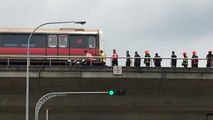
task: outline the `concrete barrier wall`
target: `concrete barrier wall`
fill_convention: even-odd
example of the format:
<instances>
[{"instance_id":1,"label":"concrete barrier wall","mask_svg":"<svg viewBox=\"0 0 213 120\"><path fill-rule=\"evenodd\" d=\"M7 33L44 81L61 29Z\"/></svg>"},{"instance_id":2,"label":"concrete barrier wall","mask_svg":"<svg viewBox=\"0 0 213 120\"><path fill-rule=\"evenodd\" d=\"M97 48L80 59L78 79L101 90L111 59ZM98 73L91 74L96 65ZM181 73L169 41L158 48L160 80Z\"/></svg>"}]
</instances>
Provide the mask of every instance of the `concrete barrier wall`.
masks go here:
<instances>
[{"instance_id":1,"label":"concrete barrier wall","mask_svg":"<svg viewBox=\"0 0 213 120\"><path fill-rule=\"evenodd\" d=\"M212 69L206 69L162 68L123 68L123 74L118 76L112 74L112 67L107 67L103 68L99 67L95 68L85 67L71 67L57 66L47 67L36 66L31 67L30 80L30 118L33 120L34 116L34 111L35 105L39 98L45 94L50 92L61 91L105 91L111 89L126 89L128 95L124 96L109 96L105 94L101 95L74 95L70 96L53 98L50 100L41 108L40 117L43 120L45 119L45 108L50 108L49 113L49 120L67 120L71 119L86 120L90 119L97 120L101 119L106 120L110 119L115 120L119 119L126 120L207 120L205 119L211 120L213 111L213 82ZM25 116L25 79L26 74L25 67L21 66L12 66L8 67L1 67L0 72L0 120L23 120Z\"/></svg>"}]
</instances>

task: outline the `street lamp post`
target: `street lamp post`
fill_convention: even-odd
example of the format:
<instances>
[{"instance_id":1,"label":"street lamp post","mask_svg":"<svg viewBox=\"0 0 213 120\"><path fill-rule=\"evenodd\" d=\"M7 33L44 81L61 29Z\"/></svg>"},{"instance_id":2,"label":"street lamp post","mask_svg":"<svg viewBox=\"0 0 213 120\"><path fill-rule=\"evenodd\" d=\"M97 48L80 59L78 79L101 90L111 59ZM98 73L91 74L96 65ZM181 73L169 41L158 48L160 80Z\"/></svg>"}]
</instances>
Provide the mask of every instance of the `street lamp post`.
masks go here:
<instances>
[{"instance_id":1,"label":"street lamp post","mask_svg":"<svg viewBox=\"0 0 213 120\"><path fill-rule=\"evenodd\" d=\"M35 28L31 34L30 35L28 39L27 48L27 64L26 79L26 120L29 120L29 71L30 59L29 54L30 56L30 49L28 48L30 48L29 44L30 46L30 41L32 36L35 32L37 30L41 27L46 25L53 24L60 24L71 23L84 25L86 22L87 21L66 21L64 22L50 22L44 23Z\"/></svg>"},{"instance_id":2,"label":"street lamp post","mask_svg":"<svg viewBox=\"0 0 213 120\"><path fill-rule=\"evenodd\" d=\"M54 92L48 93L41 97L38 101L35 108L35 120L38 120L38 117L40 109L45 102L54 97L61 96L75 95L79 95L92 94L109 94L109 91L99 91L95 92Z\"/></svg>"}]
</instances>

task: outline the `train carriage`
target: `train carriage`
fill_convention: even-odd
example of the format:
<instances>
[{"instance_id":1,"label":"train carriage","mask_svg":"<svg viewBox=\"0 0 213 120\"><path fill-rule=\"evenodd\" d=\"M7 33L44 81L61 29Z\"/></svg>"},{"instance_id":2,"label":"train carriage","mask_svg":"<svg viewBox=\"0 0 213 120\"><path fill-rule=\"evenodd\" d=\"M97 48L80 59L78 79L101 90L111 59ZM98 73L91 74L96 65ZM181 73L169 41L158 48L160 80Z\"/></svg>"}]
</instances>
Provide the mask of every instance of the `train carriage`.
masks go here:
<instances>
[{"instance_id":1,"label":"train carriage","mask_svg":"<svg viewBox=\"0 0 213 120\"><path fill-rule=\"evenodd\" d=\"M102 33L99 29L92 29L70 28L63 28L55 29L51 28L51 29L46 28L44 29L40 29L35 32L32 37L29 45L30 47L30 53L31 60L31 64L34 64L33 61L37 61L39 63L43 63L47 60L48 56L54 56L55 60L53 61L57 62L55 63L63 61L62 63L68 59L63 57L61 58L58 56L71 56L72 62L76 59L72 58L72 56L84 56L84 51L86 50L90 52L93 56L98 56L100 50L103 50L103 46ZM19 65L21 61L24 65L26 61L27 47L27 41L30 34L33 30L34 29L18 28L0 28L0 55L5 56L16 56L25 55L25 59L18 60L13 59L13 63L18 63ZM2 63L6 61L0 60L1 64Z\"/></svg>"}]
</instances>

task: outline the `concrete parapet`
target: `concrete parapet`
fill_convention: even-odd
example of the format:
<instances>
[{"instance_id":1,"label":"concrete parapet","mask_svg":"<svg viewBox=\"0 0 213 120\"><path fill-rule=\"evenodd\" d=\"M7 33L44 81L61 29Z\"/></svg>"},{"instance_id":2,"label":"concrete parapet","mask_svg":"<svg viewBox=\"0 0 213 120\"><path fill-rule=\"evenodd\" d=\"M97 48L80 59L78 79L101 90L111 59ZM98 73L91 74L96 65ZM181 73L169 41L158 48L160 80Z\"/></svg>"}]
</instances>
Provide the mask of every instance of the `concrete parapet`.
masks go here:
<instances>
[{"instance_id":1,"label":"concrete parapet","mask_svg":"<svg viewBox=\"0 0 213 120\"><path fill-rule=\"evenodd\" d=\"M113 75L112 67L85 67L63 66L30 66L30 116L32 120L34 116L34 107L39 98L45 94L50 92L63 91L105 91L111 89L124 89L128 92L126 96L91 95L79 95L53 98L44 105L41 110L40 118L45 119L45 113L44 108L51 108L49 114L51 120L66 120L71 119L86 120L90 119L97 120L101 119L106 120L110 119L115 120L119 119L126 120L177 120L204 120L213 118L212 114L213 112L213 69L195 68L145 68L123 67L123 75ZM1 66L0 71L0 120L10 120L14 119L19 120L23 120L25 115L25 88L26 66Z\"/></svg>"}]
</instances>

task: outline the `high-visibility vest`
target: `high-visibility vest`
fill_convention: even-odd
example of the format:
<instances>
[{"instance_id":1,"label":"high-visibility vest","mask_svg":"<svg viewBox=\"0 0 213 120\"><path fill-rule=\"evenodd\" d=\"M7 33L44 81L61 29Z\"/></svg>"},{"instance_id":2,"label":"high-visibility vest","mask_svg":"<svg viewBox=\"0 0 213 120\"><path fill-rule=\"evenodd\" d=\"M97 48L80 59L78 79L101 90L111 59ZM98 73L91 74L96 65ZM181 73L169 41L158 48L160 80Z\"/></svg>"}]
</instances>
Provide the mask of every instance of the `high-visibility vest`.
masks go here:
<instances>
[{"instance_id":1,"label":"high-visibility vest","mask_svg":"<svg viewBox=\"0 0 213 120\"><path fill-rule=\"evenodd\" d=\"M101 62L106 62L106 56L103 52L101 55Z\"/></svg>"},{"instance_id":2,"label":"high-visibility vest","mask_svg":"<svg viewBox=\"0 0 213 120\"><path fill-rule=\"evenodd\" d=\"M146 63L150 63L150 58L149 57L151 57L150 54L147 54L144 56L148 58L145 58L144 61L145 65Z\"/></svg>"},{"instance_id":3,"label":"high-visibility vest","mask_svg":"<svg viewBox=\"0 0 213 120\"><path fill-rule=\"evenodd\" d=\"M188 65L188 61L187 57L184 57L183 62L184 65Z\"/></svg>"},{"instance_id":4,"label":"high-visibility vest","mask_svg":"<svg viewBox=\"0 0 213 120\"><path fill-rule=\"evenodd\" d=\"M86 61L92 61L92 54L88 53L86 55Z\"/></svg>"},{"instance_id":5,"label":"high-visibility vest","mask_svg":"<svg viewBox=\"0 0 213 120\"><path fill-rule=\"evenodd\" d=\"M117 53L113 53L112 58L114 59L112 60L117 60L118 58L118 57Z\"/></svg>"},{"instance_id":6,"label":"high-visibility vest","mask_svg":"<svg viewBox=\"0 0 213 120\"><path fill-rule=\"evenodd\" d=\"M198 59L193 59L192 62L192 64L198 64ZM194 56L191 58L198 58L198 56Z\"/></svg>"}]
</instances>

